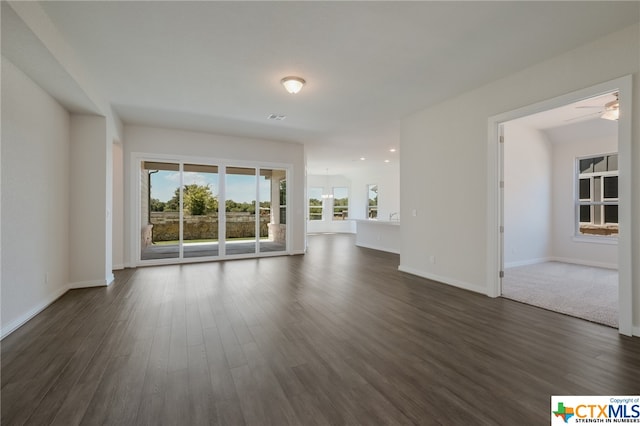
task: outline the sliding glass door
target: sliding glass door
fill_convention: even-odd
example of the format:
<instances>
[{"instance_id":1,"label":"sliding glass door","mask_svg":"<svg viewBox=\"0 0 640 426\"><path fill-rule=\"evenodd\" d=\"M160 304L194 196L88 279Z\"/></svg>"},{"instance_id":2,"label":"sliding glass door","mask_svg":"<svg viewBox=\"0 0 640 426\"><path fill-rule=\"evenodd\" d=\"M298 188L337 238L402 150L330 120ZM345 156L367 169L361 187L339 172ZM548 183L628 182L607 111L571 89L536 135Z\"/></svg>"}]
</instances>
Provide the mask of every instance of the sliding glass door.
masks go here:
<instances>
[{"instance_id":1,"label":"sliding glass door","mask_svg":"<svg viewBox=\"0 0 640 426\"><path fill-rule=\"evenodd\" d=\"M152 261L194 259L213 259L221 257L249 256L270 253L287 252L287 170L283 168L243 167L203 164L195 162L140 161L140 226L141 232L140 261ZM225 204L222 211L220 203Z\"/></svg>"},{"instance_id":2,"label":"sliding glass door","mask_svg":"<svg viewBox=\"0 0 640 426\"><path fill-rule=\"evenodd\" d=\"M141 192L140 196L141 204L141 260L169 259L180 257L180 167L179 163L155 162L146 161L141 163Z\"/></svg>"},{"instance_id":3,"label":"sliding glass door","mask_svg":"<svg viewBox=\"0 0 640 426\"><path fill-rule=\"evenodd\" d=\"M226 255L232 255L256 253L256 230L257 226L256 215L256 168L227 167L225 177L225 251Z\"/></svg>"},{"instance_id":4,"label":"sliding glass door","mask_svg":"<svg viewBox=\"0 0 640 426\"><path fill-rule=\"evenodd\" d=\"M214 165L183 164L183 210L182 228L183 244L183 257L188 258L219 256L219 250L218 229L219 225L218 210L219 189L218 176L218 167Z\"/></svg>"},{"instance_id":5,"label":"sliding glass door","mask_svg":"<svg viewBox=\"0 0 640 426\"><path fill-rule=\"evenodd\" d=\"M259 188L260 216L260 230L259 249L260 253L286 251L287 204L286 199L286 170L276 169L260 169Z\"/></svg>"}]
</instances>

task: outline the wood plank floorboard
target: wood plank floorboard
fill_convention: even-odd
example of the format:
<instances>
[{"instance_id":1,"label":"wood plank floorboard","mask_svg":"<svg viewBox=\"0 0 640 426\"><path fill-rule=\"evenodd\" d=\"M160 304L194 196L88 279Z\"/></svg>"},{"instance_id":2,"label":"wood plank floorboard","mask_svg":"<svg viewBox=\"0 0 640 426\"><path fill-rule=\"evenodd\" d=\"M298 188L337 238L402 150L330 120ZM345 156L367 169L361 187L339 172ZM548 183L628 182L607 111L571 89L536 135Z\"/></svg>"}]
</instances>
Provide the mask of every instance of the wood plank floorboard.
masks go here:
<instances>
[{"instance_id":1,"label":"wood plank floorboard","mask_svg":"<svg viewBox=\"0 0 640 426\"><path fill-rule=\"evenodd\" d=\"M549 424L550 395L619 395L640 393L640 339L620 336L615 329L500 298L495 299L399 272L397 255L355 247L353 235L310 235L307 255L138 268L116 272L116 282L108 288L71 290L1 342L1 425L301 425L448 425Z\"/></svg>"}]
</instances>

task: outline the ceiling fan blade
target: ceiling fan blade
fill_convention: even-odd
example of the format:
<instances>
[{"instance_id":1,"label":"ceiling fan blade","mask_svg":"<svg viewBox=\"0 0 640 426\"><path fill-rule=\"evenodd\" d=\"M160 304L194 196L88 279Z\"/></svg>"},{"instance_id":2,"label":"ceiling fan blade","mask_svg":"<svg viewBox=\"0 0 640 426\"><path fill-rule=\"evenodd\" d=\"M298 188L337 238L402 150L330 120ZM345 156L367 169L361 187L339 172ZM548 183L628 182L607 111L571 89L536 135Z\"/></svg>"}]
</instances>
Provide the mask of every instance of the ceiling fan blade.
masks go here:
<instances>
[{"instance_id":1,"label":"ceiling fan blade","mask_svg":"<svg viewBox=\"0 0 640 426\"><path fill-rule=\"evenodd\" d=\"M597 112L596 112L579 116L564 120L564 122L569 122L585 118L593 116L597 116L603 113L603 111L599 111Z\"/></svg>"}]
</instances>

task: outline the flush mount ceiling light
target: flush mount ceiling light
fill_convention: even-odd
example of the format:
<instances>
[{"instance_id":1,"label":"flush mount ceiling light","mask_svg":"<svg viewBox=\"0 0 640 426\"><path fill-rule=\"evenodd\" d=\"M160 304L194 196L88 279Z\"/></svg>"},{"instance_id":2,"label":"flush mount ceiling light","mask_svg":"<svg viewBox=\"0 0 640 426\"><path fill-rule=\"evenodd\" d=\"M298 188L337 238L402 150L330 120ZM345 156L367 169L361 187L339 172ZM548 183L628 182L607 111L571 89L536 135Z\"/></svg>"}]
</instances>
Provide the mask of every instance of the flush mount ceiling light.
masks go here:
<instances>
[{"instance_id":1,"label":"flush mount ceiling light","mask_svg":"<svg viewBox=\"0 0 640 426\"><path fill-rule=\"evenodd\" d=\"M300 77L292 76L289 76L282 78L281 83L288 92L292 94L297 94L302 88L306 82L305 80Z\"/></svg>"}]
</instances>

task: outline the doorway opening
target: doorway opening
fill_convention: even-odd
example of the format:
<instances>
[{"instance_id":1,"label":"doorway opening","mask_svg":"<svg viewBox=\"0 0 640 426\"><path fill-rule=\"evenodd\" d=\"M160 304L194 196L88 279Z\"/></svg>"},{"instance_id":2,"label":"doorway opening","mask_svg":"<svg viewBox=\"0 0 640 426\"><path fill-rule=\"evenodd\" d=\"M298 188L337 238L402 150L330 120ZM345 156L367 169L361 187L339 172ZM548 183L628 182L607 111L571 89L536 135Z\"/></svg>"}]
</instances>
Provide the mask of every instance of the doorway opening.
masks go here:
<instances>
[{"instance_id":1,"label":"doorway opening","mask_svg":"<svg viewBox=\"0 0 640 426\"><path fill-rule=\"evenodd\" d=\"M612 92L506 122L501 125L503 140L503 268L502 296L514 300L617 328L618 324L618 169L618 123L605 106L617 103L617 92Z\"/></svg>"},{"instance_id":2,"label":"doorway opening","mask_svg":"<svg viewBox=\"0 0 640 426\"><path fill-rule=\"evenodd\" d=\"M553 297L571 273L584 285L586 276L595 277L601 272L610 272L605 279L619 292L604 290L603 284L597 280L591 285L609 296L614 307L614 321L607 322L594 317L586 319L618 327L620 334L632 335L630 211L631 187L631 116L624 111L630 111L631 97L631 80L628 76L490 118L489 123L489 252L488 278L491 285L488 295L497 297L509 292L509 272L530 268L553 261L546 277L539 271L534 274L541 277L540 282L550 284ZM619 110L619 120L609 122L601 117L615 99ZM580 288L569 289L569 297L578 302L588 300ZM539 123L556 114L556 124L545 128ZM609 145L598 144L597 139L609 141ZM561 279L553 276L562 270ZM573 266L584 269L568 271ZM563 312L580 317L576 312Z\"/></svg>"}]
</instances>

